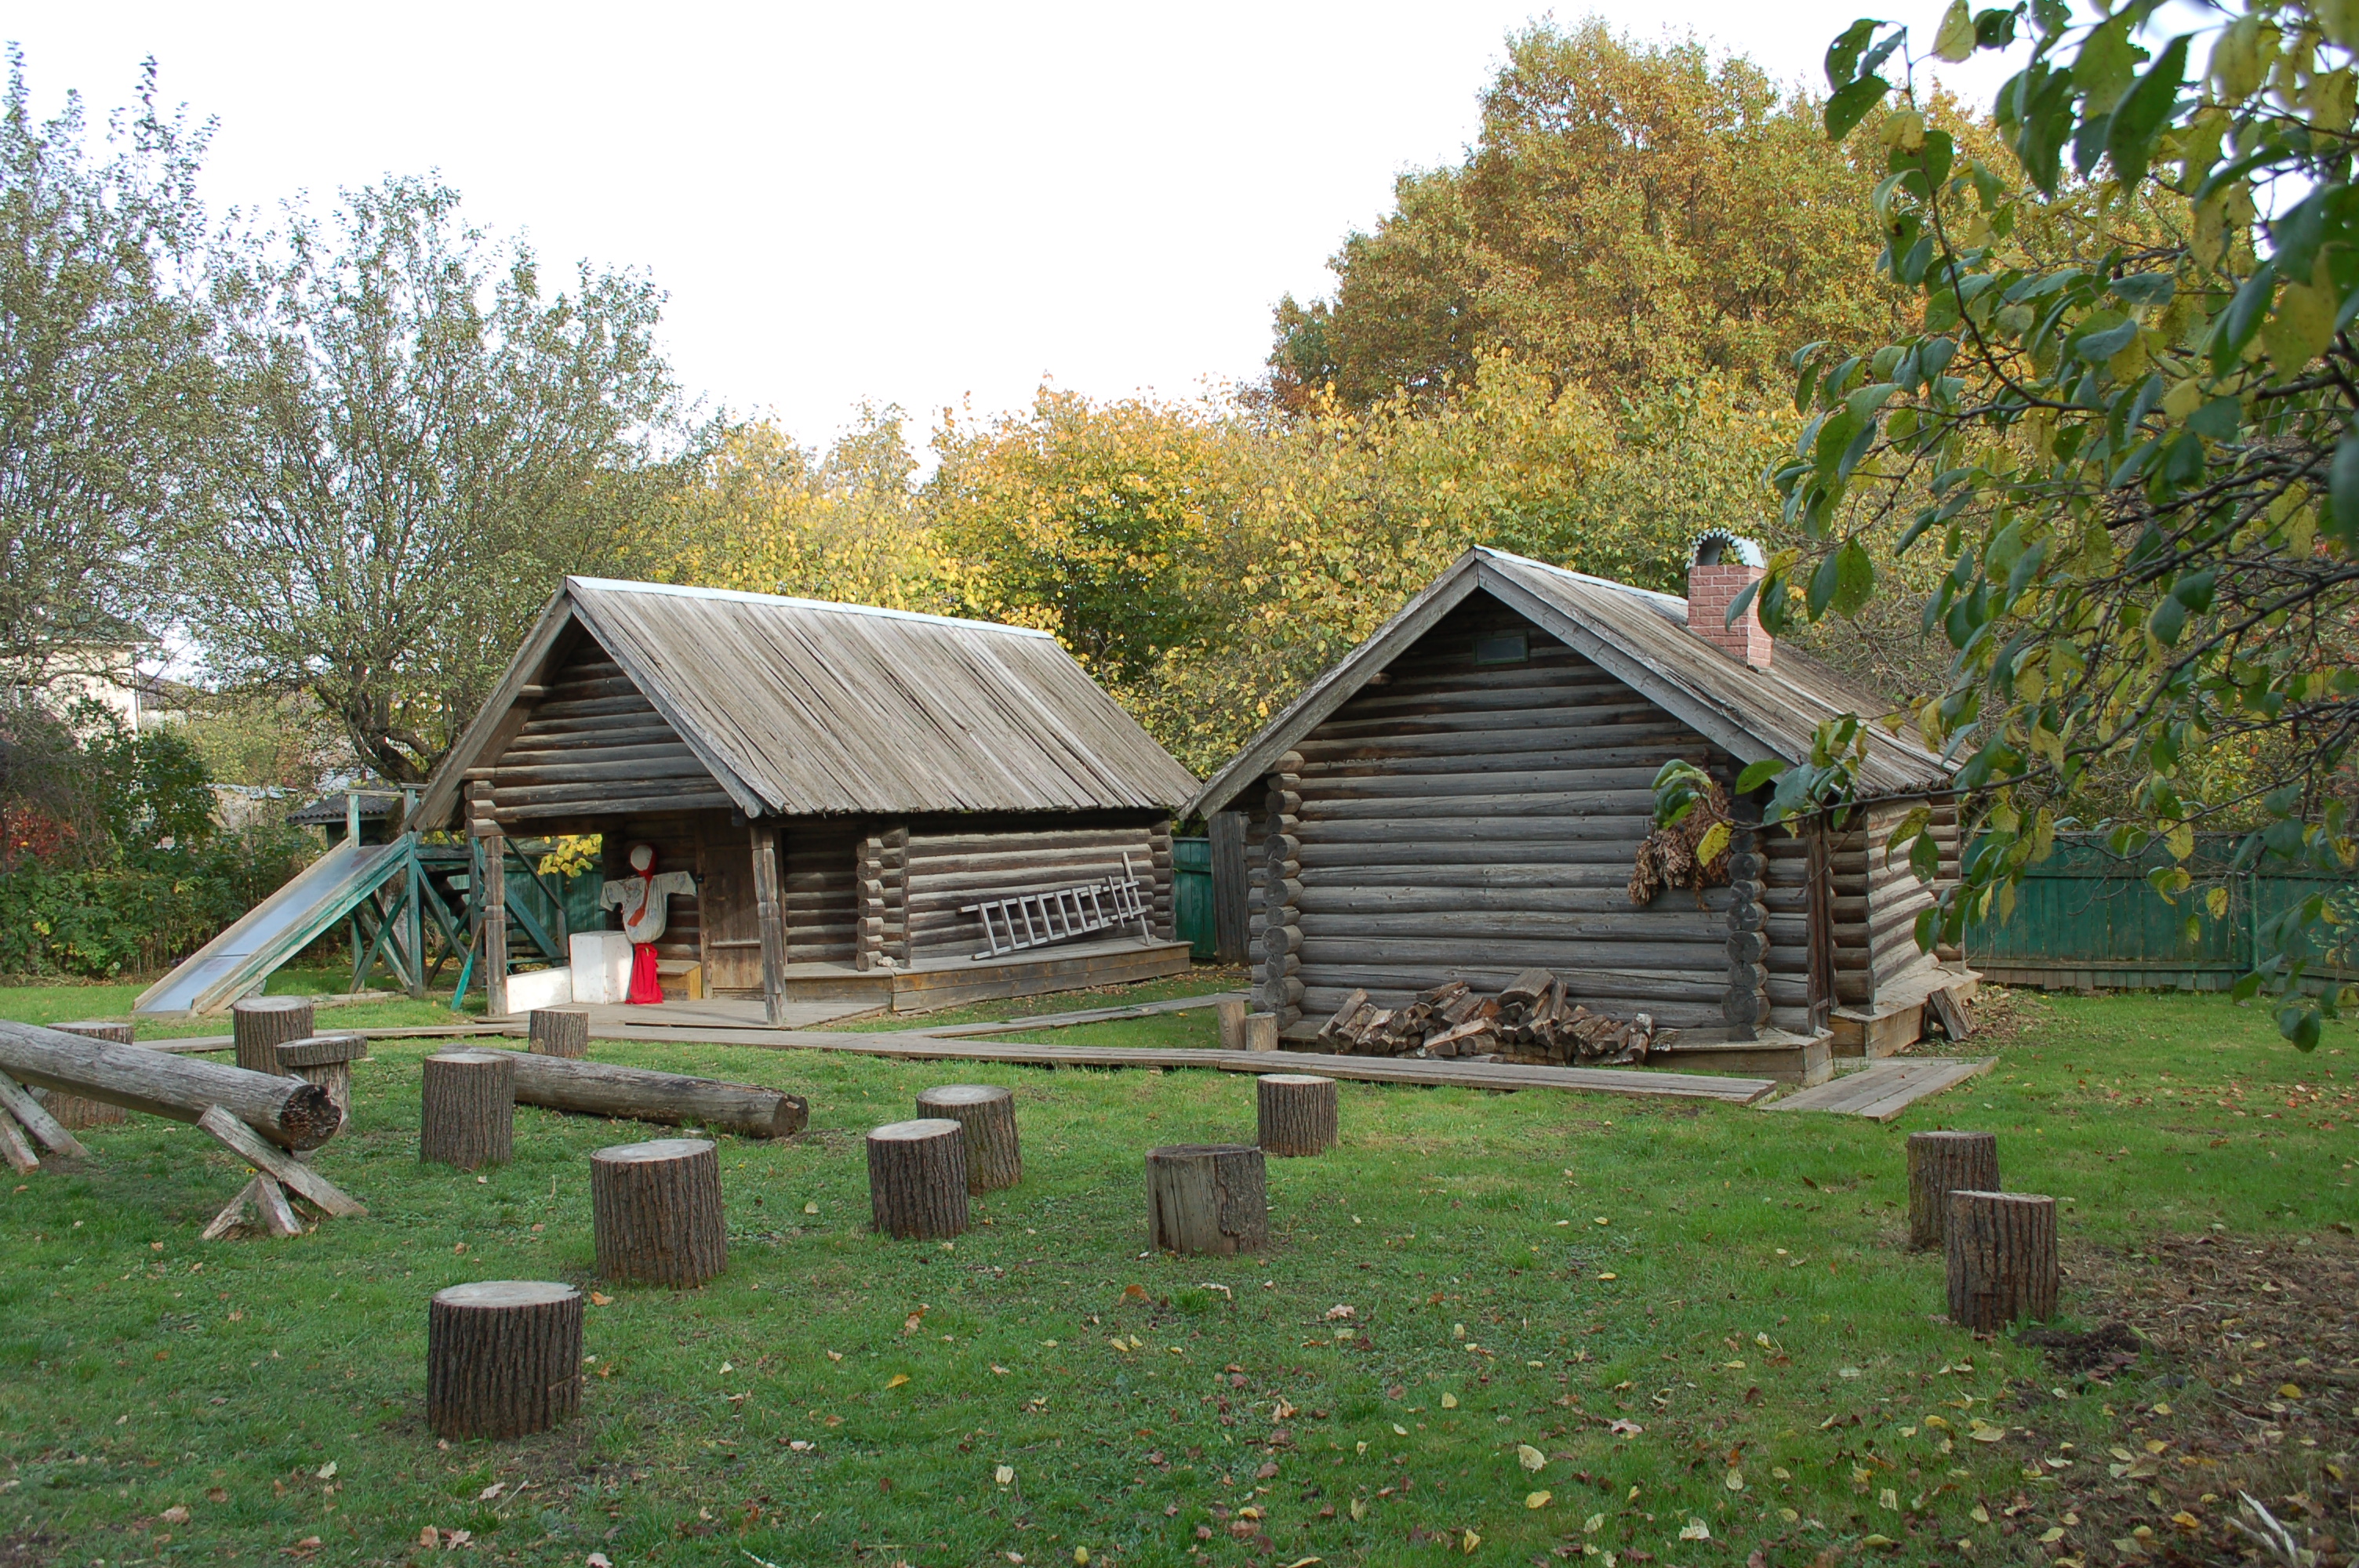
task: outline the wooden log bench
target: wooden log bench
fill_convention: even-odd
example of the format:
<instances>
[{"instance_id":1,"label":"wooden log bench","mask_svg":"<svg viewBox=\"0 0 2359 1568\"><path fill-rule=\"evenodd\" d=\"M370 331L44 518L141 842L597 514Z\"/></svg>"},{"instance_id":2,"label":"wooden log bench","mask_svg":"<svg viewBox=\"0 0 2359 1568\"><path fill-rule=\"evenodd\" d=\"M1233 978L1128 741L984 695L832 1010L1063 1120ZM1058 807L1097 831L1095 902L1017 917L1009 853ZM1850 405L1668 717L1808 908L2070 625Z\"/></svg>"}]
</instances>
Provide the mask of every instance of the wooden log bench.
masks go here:
<instances>
[{"instance_id":1,"label":"wooden log bench","mask_svg":"<svg viewBox=\"0 0 2359 1568\"><path fill-rule=\"evenodd\" d=\"M597 1273L603 1278L682 1287L700 1286L726 1268L726 1227L714 1142L701 1139L666 1139L603 1148L591 1155L593 1231Z\"/></svg>"},{"instance_id":2,"label":"wooden log bench","mask_svg":"<svg viewBox=\"0 0 2359 1568\"><path fill-rule=\"evenodd\" d=\"M871 1130L866 1141L874 1228L901 1239L949 1238L962 1234L969 1226L968 1177L963 1125L950 1118L929 1118L888 1124Z\"/></svg>"},{"instance_id":3,"label":"wooden log bench","mask_svg":"<svg viewBox=\"0 0 2359 1568\"><path fill-rule=\"evenodd\" d=\"M1021 1178L1020 1144L1012 1091L1001 1086L951 1085L928 1088L918 1096L917 1109L919 1119L950 1119L959 1122L963 1129L967 1189L973 1195L1014 1186Z\"/></svg>"},{"instance_id":4,"label":"wooden log bench","mask_svg":"<svg viewBox=\"0 0 2359 1568\"><path fill-rule=\"evenodd\" d=\"M485 1165L506 1164L512 1158L516 1076L508 1053L464 1049L440 1052L425 1059L421 1078L420 1162L449 1164L470 1172Z\"/></svg>"},{"instance_id":5,"label":"wooden log bench","mask_svg":"<svg viewBox=\"0 0 2359 1568\"><path fill-rule=\"evenodd\" d=\"M1182 1254L1228 1255L1260 1250L1267 1244L1267 1208L1265 1156L1260 1148L1245 1145L1179 1145L1153 1149L1146 1156L1151 1243L1155 1248Z\"/></svg>"},{"instance_id":6,"label":"wooden log bench","mask_svg":"<svg viewBox=\"0 0 2359 1568\"><path fill-rule=\"evenodd\" d=\"M427 1411L429 1426L444 1440L515 1438L552 1429L573 1416L580 1403L583 1316L582 1295L573 1286L559 1282L498 1281L456 1285L437 1292L429 1303Z\"/></svg>"}]
</instances>

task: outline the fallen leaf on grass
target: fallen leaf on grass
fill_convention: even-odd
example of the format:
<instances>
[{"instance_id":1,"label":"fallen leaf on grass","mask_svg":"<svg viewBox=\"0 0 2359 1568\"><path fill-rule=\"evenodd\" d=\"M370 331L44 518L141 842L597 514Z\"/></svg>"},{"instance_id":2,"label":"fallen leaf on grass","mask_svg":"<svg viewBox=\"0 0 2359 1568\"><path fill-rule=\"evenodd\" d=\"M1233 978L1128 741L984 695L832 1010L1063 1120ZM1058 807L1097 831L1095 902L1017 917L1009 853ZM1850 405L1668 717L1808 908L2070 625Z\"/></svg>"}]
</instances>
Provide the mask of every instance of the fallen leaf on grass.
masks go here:
<instances>
[{"instance_id":1,"label":"fallen leaf on grass","mask_svg":"<svg viewBox=\"0 0 2359 1568\"><path fill-rule=\"evenodd\" d=\"M1527 1444L1517 1445L1516 1455L1519 1463L1526 1471L1538 1472L1546 1465L1546 1456L1538 1448Z\"/></svg>"},{"instance_id":2,"label":"fallen leaf on grass","mask_svg":"<svg viewBox=\"0 0 2359 1568\"><path fill-rule=\"evenodd\" d=\"M1741 1469L1732 1467L1726 1473L1723 1479L1723 1485L1728 1491L1740 1492L1745 1489L1745 1481Z\"/></svg>"},{"instance_id":3,"label":"fallen leaf on grass","mask_svg":"<svg viewBox=\"0 0 2359 1568\"><path fill-rule=\"evenodd\" d=\"M337 1474L338 1466L336 1462L331 1461L315 1471L315 1477L323 1481L332 1480Z\"/></svg>"},{"instance_id":4,"label":"fallen leaf on grass","mask_svg":"<svg viewBox=\"0 0 2359 1568\"><path fill-rule=\"evenodd\" d=\"M1015 1479L1015 1472L1012 1466L1003 1465L996 1467L995 1474L995 1480L997 1485L1004 1487L1011 1485Z\"/></svg>"},{"instance_id":5,"label":"fallen leaf on grass","mask_svg":"<svg viewBox=\"0 0 2359 1568\"><path fill-rule=\"evenodd\" d=\"M2065 1531L2061 1527L2050 1527L2038 1538L2042 1544L2053 1544L2064 1539Z\"/></svg>"},{"instance_id":6,"label":"fallen leaf on grass","mask_svg":"<svg viewBox=\"0 0 2359 1568\"><path fill-rule=\"evenodd\" d=\"M495 1482L478 1493L476 1500L482 1502L494 1500L506 1489L506 1484L503 1482Z\"/></svg>"},{"instance_id":7,"label":"fallen leaf on grass","mask_svg":"<svg viewBox=\"0 0 2359 1568\"><path fill-rule=\"evenodd\" d=\"M910 1375L904 1373L896 1373L887 1382L886 1386L888 1390L907 1384L911 1380Z\"/></svg>"},{"instance_id":8,"label":"fallen leaf on grass","mask_svg":"<svg viewBox=\"0 0 2359 1568\"><path fill-rule=\"evenodd\" d=\"M166 1509L159 1517L163 1522L175 1525L186 1523L190 1517L190 1510L184 1506L175 1506Z\"/></svg>"},{"instance_id":9,"label":"fallen leaf on grass","mask_svg":"<svg viewBox=\"0 0 2359 1568\"><path fill-rule=\"evenodd\" d=\"M593 1290L591 1293L591 1301L593 1305L602 1306L612 1304L613 1298Z\"/></svg>"},{"instance_id":10,"label":"fallen leaf on grass","mask_svg":"<svg viewBox=\"0 0 2359 1568\"><path fill-rule=\"evenodd\" d=\"M1392 1429L1397 1435L1407 1436L1408 1433L1405 1427L1397 1422L1392 1424Z\"/></svg>"},{"instance_id":11,"label":"fallen leaf on grass","mask_svg":"<svg viewBox=\"0 0 2359 1568\"><path fill-rule=\"evenodd\" d=\"M1276 1477L1279 1472L1279 1466L1273 1461L1266 1461L1255 1470L1255 1479L1259 1480L1267 1480Z\"/></svg>"},{"instance_id":12,"label":"fallen leaf on grass","mask_svg":"<svg viewBox=\"0 0 2359 1568\"><path fill-rule=\"evenodd\" d=\"M1609 1432L1618 1437L1631 1437L1643 1433L1644 1428L1638 1423L1625 1418L1619 1418L1609 1422Z\"/></svg>"},{"instance_id":13,"label":"fallen leaf on grass","mask_svg":"<svg viewBox=\"0 0 2359 1568\"><path fill-rule=\"evenodd\" d=\"M601 1552L592 1552L585 1561L585 1568L612 1568L611 1561Z\"/></svg>"},{"instance_id":14,"label":"fallen leaf on grass","mask_svg":"<svg viewBox=\"0 0 2359 1568\"><path fill-rule=\"evenodd\" d=\"M1463 1553L1471 1555L1481 1543L1482 1537L1474 1530L1468 1529L1463 1531L1461 1543Z\"/></svg>"},{"instance_id":15,"label":"fallen leaf on grass","mask_svg":"<svg viewBox=\"0 0 2359 1568\"><path fill-rule=\"evenodd\" d=\"M1440 1408L1447 1410L1458 1408L1459 1401L1453 1393L1445 1391L1440 1395Z\"/></svg>"},{"instance_id":16,"label":"fallen leaf on grass","mask_svg":"<svg viewBox=\"0 0 2359 1568\"><path fill-rule=\"evenodd\" d=\"M1685 1541L1708 1541L1712 1539L1708 1525L1700 1519L1692 1519L1680 1530L1679 1539Z\"/></svg>"},{"instance_id":17,"label":"fallen leaf on grass","mask_svg":"<svg viewBox=\"0 0 2359 1568\"><path fill-rule=\"evenodd\" d=\"M1354 1497L1349 1503L1348 1511L1351 1519L1355 1521L1364 1520L1367 1511L1367 1505L1365 1499Z\"/></svg>"},{"instance_id":18,"label":"fallen leaf on grass","mask_svg":"<svg viewBox=\"0 0 2359 1568\"><path fill-rule=\"evenodd\" d=\"M1350 1319L1355 1315L1354 1309L1347 1304L1339 1303L1328 1309L1323 1315L1328 1322Z\"/></svg>"},{"instance_id":19,"label":"fallen leaf on grass","mask_svg":"<svg viewBox=\"0 0 2359 1568\"><path fill-rule=\"evenodd\" d=\"M1536 1510L1547 1508L1552 1500L1552 1494L1547 1490L1538 1490L1528 1493L1525 1500L1526 1509Z\"/></svg>"}]
</instances>

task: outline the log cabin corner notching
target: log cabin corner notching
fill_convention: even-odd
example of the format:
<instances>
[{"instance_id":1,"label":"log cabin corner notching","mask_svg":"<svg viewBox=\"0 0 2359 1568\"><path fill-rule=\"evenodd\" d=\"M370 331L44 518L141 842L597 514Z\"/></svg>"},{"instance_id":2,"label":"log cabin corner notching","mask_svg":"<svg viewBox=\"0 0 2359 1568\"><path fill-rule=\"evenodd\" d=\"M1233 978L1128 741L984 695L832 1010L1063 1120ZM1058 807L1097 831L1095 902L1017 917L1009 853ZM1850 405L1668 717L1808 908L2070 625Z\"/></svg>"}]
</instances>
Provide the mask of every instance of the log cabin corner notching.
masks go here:
<instances>
[{"instance_id":1,"label":"log cabin corner notching","mask_svg":"<svg viewBox=\"0 0 2359 1568\"><path fill-rule=\"evenodd\" d=\"M810 1000L867 994L884 981L894 1006L915 1010L898 988L929 970L939 980L925 1006L974 991L981 928L962 908L984 898L1120 875L1125 863L1151 886L1151 933L1078 983L1185 969L1187 946L1173 940L1170 816L1196 784L1046 633L984 622L763 595L570 577L524 642L494 695L429 783L408 826L481 836L603 833L608 875L620 876L630 844L654 845L657 869L693 871L699 896L676 901L658 955L668 973L699 965L707 995L764 999L774 1021L789 993ZM485 973L505 987L498 920L486 914Z\"/></svg>"},{"instance_id":2,"label":"log cabin corner notching","mask_svg":"<svg viewBox=\"0 0 2359 1568\"><path fill-rule=\"evenodd\" d=\"M1831 1027L1836 1051L1895 1048L1875 1021L1963 976L1915 946L1914 918L1935 894L1882 852L1892 828L1913 805L1932 803L1945 879L1955 876L1955 810L1940 797L1948 770L1912 739L1873 727L1859 787L1880 801L1836 827L1738 829L1734 853L1756 855L1728 887L1667 891L1634 908L1624 886L1651 820L1650 780L1666 761L1684 756L1730 785L1750 762L1806 757L1817 723L1844 710L1877 717L1888 705L1812 660L1770 643L1749 614L1729 627L1725 609L1760 569L1748 544L1716 535L1701 542L1686 601L1485 548L1473 549L1288 708L1198 792L1190 811L1243 816L1257 1006L1277 1012L1285 1039L1307 1040L1353 989L1387 1008L1449 979L1494 993L1524 968L1553 969L1573 1000L1618 1017L1643 1011L1694 1041L1754 1039L1764 1025L1802 1035ZM1732 804L1734 816L1757 822L1767 789Z\"/></svg>"}]
</instances>

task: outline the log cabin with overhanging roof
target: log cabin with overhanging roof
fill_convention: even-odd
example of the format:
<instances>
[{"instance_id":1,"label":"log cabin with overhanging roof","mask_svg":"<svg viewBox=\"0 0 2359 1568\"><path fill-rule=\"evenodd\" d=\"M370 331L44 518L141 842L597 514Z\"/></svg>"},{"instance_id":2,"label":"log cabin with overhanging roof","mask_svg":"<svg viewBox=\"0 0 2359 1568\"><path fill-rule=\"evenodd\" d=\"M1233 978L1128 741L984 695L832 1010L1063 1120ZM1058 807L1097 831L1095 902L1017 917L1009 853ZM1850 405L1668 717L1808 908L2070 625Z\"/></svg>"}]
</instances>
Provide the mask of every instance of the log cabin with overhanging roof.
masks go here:
<instances>
[{"instance_id":1,"label":"log cabin with overhanging roof","mask_svg":"<svg viewBox=\"0 0 2359 1568\"><path fill-rule=\"evenodd\" d=\"M1930 992L1973 986L1971 972L1916 947L1914 920L1936 892L1882 853L1892 829L1913 806L1929 805L1942 839L1941 877L1955 877L1957 836L1947 767L1912 738L1872 724L1858 786L1871 801L1839 823L1758 828L1767 787L1736 797L1735 779L1754 761L1806 758L1818 723L1845 711L1873 719L1890 704L1767 636L1750 611L1729 625L1726 610L1763 569L1751 544L1718 534L1700 542L1685 600L1485 548L1471 550L1282 713L1197 793L1190 813L1242 816L1213 841L1241 842L1258 1007L1276 1012L1288 1045L1310 1046L1346 1004L1398 1011L1437 986L1517 1002L1516 977L1546 969L1565 1006L1619 1020L1645 1012L1676 1060L1805 1077L1823 1075L1827 1053L1884 1054L1918 1037ZM1723 886L1669 887L1634 905L1633 860L1653 827L1651 781L1668 761L1699 764L1729 793L1732 841Z\"/></svg>"},{"instance_id":2,"label":"log cabin with overhanging roof","mask_svg":"<svg viewBox=\"0 0 2359 1568\"><path fill-rule=\"evenodd\" d=\"M606 875L624 878L635 847L651 847L655 872L690 872L695 895L672 899L657 948L667 996L684 989L719 999L760 999L773 1021L788 1002L863 1000L904 1011L1183 972L1189 947L1173 937L1170 818L1197 783L1043 631L852 605L580 577L567 579L517 652L491 698L430 781L407 826L424 831L462 829L490 846L485 863L501 864L499 841L516 835L602 834ZM484 912L481 957L505 1012L506 932L495 899ZM1008 905L989 933L980 903L1093 887L1096 900ZM1120 884L1137 901L1128 918L1114 922Z\"/></svg>"}]
</instances>

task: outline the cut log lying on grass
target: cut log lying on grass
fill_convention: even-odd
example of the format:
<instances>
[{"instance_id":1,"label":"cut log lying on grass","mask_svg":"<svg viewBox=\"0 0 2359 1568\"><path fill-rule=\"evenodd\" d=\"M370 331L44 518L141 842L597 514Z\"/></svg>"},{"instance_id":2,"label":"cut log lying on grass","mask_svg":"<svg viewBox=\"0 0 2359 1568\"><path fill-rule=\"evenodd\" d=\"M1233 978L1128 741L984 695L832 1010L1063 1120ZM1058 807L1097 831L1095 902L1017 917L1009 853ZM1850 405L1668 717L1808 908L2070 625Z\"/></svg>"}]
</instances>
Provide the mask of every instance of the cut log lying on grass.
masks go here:
<instances>
[{"instance_id":1,"label":"cut log lying on grass","mask_svg":"<svg viewBox=\"0 0 2359 1568\"><path fill-rule=\"evenodd\" d=\"M513 1052L498 1052L515 1060L515 1101L555 1109L669 1125L691 1124L757 1138L787 1137L801 1130L808 1123L808 1104L802 1098L759 1087L623 1066L608 1063Z\"/></svg>"},{"instance_id":2,"label":"cut log lying on grass","mask_svg":"<svg viewBox=\"0 0 2359 1568\"><path fill-rule=\"evenodd\" d=\"M0 1071L21 1082L191 1124L199 1121L207 1108L217 1106L271 1142L288 1149L309 1150L328 1142L342 1124L342 1115L324 1088L299 1079L278 1077L182 1055L77 1036L33 1025L0 1021Z\"/></svg>"}]
</instances>

